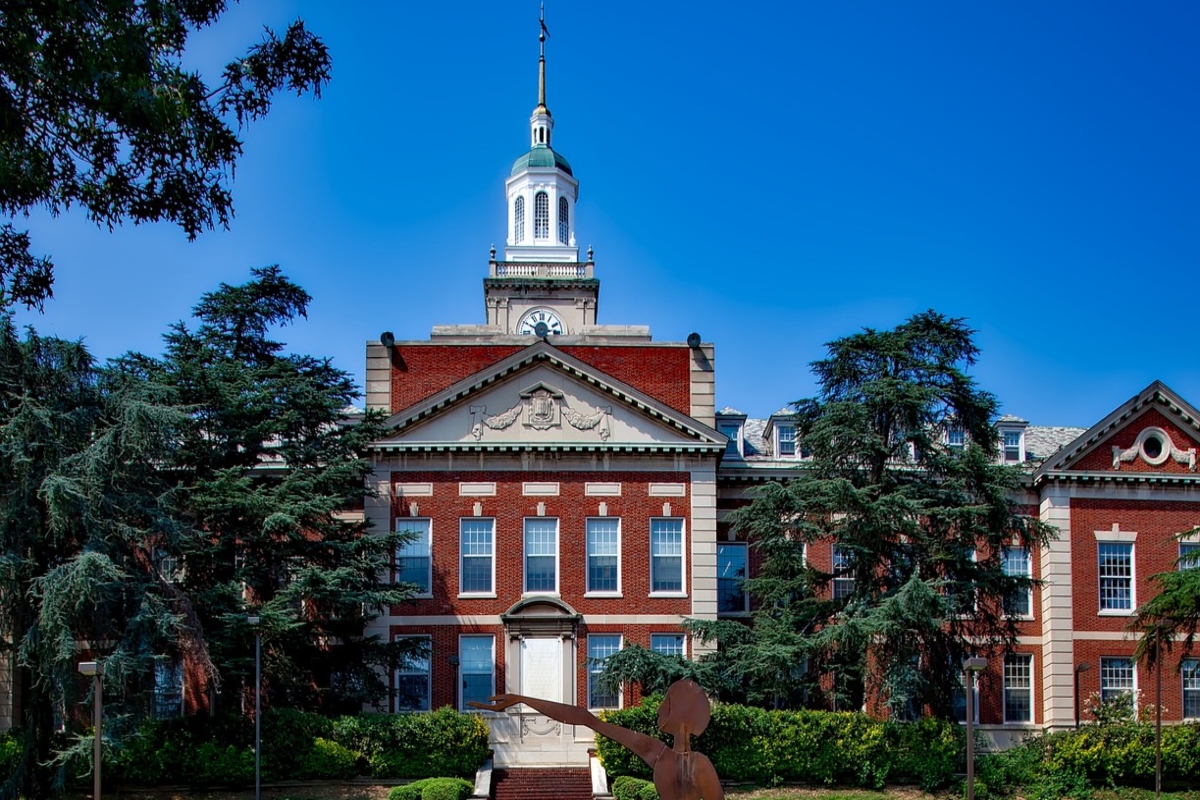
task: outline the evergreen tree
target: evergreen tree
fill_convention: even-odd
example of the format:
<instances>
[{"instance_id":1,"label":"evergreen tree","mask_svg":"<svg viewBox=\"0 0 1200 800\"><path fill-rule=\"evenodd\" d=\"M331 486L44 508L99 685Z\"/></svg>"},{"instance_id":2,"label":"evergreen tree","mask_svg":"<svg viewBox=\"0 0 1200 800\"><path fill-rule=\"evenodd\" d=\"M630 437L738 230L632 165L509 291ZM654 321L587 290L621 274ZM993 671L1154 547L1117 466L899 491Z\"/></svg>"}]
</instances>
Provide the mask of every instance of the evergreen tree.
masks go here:
<instances>
[{"instance_id":1,"label":"evergreen tree","mask_svg":"<svg viewBox=\"0 0 1200 800\"><path fill-rule=\"evenodd\" d=\"M0 15L0 213L10 218L0 226L0 305L17 302L39 307L52 294L53 274L49 258L32 254L29 234L14 227L12 219L40 207L54 214L77 206L98 225L168 221L180 226L189 238L217 225L227 226L233 212L229 184L241 147L237 129L269 112L272 96L282 90L318 93L329 77L330 63L325 45L296 20L281 36L267 29L264 39L245 54L230 61L217 85L207 85L200 75L183 69L181 58L190 33L216 23L229 4L224 0L159 0L155 2L4 3Z\"/></svg>"},{"instance_id":2,"label":"evergreen tree","mask_svg":"<svg viewBox=\"0 0 1200 800\"><path fill-rule=\"evenodd\" d=\"M195 602L216 669L210 676L210 688L223 690L226 705L239 702L227 689L246 685L252 673L253 634L245 619L251 612L261 617L266 698L279 705L330 710L356 710L385 691L380 676L398 654L392 645L364 635L365 622L384 608L407 599L410 587L390 583L390 563L399 537L386 531L367 535L366 523L350 512L361 508L368 463L364 458L367 444L379 436L381 415L372 412L347 418L347 408L358 395L349 375L323 359L286 353L268 332L305 316L310 297L273 267L254 270L250 282L207 293L193 311L199 323L192 329L180 322L168 333L163 357L127 356L117 366L124 374L137 375L172 395L173 402L188 409L191 419L165 468L180 487L176 508L193 535L181 541L179 587Z\"/></svg>"},{"instance_id":3,"label":"evergreen tree","mask_svg":"<svg viewBox=\"0 0 1200 800\"><path fill-rule=\"evenodd\" d=\"M867 692L879 692L894 715L907 716L927 706L940 716L951 715L964 659L977 651L997 654L1016 643L1016 621L1004 612L1005 599L1030 587L1030 579L1004 573L1001 561L1004 547L1037 548L1047 540L1049 529L1013 506L1020 471L997 463L996 401L966 373L979 354L966 323L929 310L888 331L869 329L827 344L828 357L814 363L820 396L796 403L797 433L811 457L789 480L765 485L749 505L734 514L735 529L761 551L762 569L746 586L759 605L750 630L736 622L690 622L696 636L715 638L722 647L710 667L753 701L777 706L813 702L833 684L828 704L841 708L858 707ZM818 542L835 544L842 557L832 571L816 569L806 557L806 549ZM944 435L952 425L965 432L965 447L950 447Z\"/></svg>"},{"instance_id":4,"label":"evergreen tree","mask_svg":"<svg viewBox=\"0 0 1200 800\"><path fill-rule=\"evenodd\" d=\"M1182 650L1186 654L1193 650L1197 634L1200 629L1200 549L1194 549L1177 558L1177 569L1157 574L1151 577L1161 590L1138 609L1131 628L1143 634L1135 651L1136 659L1146 658L1151 665L1161 656L1160 647L1169 651L1178 637L1182 637ZM1200 533L1200 527L1179 534L1179 539Z\"/></svg>"}]
</instances>

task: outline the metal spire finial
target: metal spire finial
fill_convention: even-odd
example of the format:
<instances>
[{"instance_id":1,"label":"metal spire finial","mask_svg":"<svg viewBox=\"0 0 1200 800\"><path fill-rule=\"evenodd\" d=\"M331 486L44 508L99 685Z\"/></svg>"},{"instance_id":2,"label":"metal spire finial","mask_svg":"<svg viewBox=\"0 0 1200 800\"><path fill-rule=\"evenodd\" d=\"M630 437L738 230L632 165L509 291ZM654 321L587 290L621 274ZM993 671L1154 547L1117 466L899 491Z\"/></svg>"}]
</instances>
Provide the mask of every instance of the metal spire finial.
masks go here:
<instances>
[{"instance_id":1,"label":"metal spire finial","mask_svg":"<svg viewBox=\"0 0 1200 800\"><path fill-rule=\"evenodd\" d=\"M538 105L544 107L546 104L546 93L545 89L546 83L545 56L545 40L550 36L544 20L544 1L541 5L541 11L539 19L540 28L539 35L540 54L539 61L539 88Z\"/></svg>"}]
</instances>

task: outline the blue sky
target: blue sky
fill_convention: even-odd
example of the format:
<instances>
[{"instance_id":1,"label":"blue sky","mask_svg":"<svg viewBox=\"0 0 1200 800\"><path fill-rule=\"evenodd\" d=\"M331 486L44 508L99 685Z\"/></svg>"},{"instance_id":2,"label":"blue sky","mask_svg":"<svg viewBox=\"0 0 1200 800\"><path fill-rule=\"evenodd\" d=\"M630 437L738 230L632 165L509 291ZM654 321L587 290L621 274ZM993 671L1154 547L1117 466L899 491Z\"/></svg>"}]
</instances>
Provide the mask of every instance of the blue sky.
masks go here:
<instances>
[{"instance_id":1,"label":"blue sky","mask_svg":"<svg viewBox=\"0 0 1200 800\"><path fill-rule=\"evenodd\" d=\"M1193 2L932 2L659 3L550 1L548 104L556 118L555 147L569 158L581 183L576 230L581 245L595 247L602 324L649 324L657 340L681 341L693 330L717 345L718 402L760 416L815 391L807 363L823 355L823 342L866 326L889 327L926 307L970 319L983 352L975 374L1009 411L1039 424L1089 425L1157 377L1200 405L1195 303L1200 247L1200 5ZM322 99L282 97L271 115L245 132L245 154L233 181L237 216L230 231L213 231L193 243L168 225L99 231L76 214L29 219L36 245L58 261L56 296L43 313L21 315L41 331L84 340L102 358L131 349L159 353L162 333L220 281L242 282L252 266L276 263L315 297L307 320L282 334L293 350L327 356L362 381L364 341L390 329L401 339L424 339L434 324L483 322L482 283L490 245L504 246L503 178L528 144L528 117L536 99L537 2L335 3L260 0L235 6L218 26L195 37L187 62L208 77L270 26L302 17L332 49L334 76Z\"/></svg>"}]
</instances>

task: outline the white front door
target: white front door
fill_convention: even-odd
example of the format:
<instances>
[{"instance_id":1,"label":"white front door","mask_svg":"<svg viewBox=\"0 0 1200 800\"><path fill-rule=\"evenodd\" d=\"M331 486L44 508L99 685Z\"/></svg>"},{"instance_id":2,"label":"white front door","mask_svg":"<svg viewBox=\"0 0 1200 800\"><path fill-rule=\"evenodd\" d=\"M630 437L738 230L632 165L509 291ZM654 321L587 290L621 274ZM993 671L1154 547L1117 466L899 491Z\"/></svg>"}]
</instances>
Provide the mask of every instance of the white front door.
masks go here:
<instances>
[{"instance_id":1,"label":"white front door","mask_svg":"<svg viewBox=\"0 0 1200 800\"><path fill-rule=\"evenodd\" d=\"M521 643L520 680L520 694L528 696L563 703L563 642L561 638L524 638Z\"/></svg>"}]
</instances>

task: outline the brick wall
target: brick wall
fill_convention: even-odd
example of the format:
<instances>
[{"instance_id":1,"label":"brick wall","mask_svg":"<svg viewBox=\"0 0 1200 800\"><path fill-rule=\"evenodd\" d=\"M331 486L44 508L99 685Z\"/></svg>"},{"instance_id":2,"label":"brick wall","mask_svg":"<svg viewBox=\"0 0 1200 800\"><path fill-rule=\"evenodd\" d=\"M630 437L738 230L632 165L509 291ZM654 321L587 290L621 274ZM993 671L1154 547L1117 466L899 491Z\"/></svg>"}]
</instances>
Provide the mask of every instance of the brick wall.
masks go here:
<instances>
[{"instance_id":1,"label":"brick wall","mask_svg":"<svg viewBox=\"0 0 1200 800\"><path fill-rule=\"evenodd\" d=\"M1150 409L1115 433L1071 467L1072 470L1089 471L1112 471L1112 447L1116 446L1125 449L1132 447L1138 435L1147 427L1158 427L1165 431L1171 438L1175 446L1185 450L1196 446L1196 441L1173 421L1156 409ZM1120 472L1190 473L1189 465L1180 463L1169 456L1164 463L1156 466L1147 463L1139 456L1128 462L1120 462Z\"/></svg>"}]
</instances>

